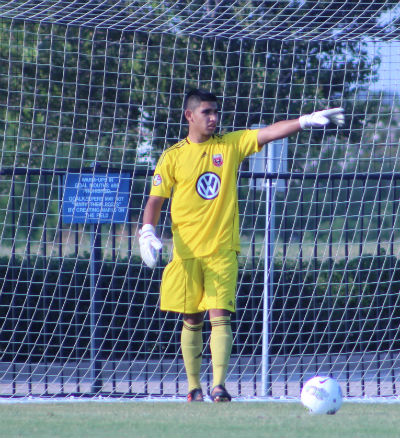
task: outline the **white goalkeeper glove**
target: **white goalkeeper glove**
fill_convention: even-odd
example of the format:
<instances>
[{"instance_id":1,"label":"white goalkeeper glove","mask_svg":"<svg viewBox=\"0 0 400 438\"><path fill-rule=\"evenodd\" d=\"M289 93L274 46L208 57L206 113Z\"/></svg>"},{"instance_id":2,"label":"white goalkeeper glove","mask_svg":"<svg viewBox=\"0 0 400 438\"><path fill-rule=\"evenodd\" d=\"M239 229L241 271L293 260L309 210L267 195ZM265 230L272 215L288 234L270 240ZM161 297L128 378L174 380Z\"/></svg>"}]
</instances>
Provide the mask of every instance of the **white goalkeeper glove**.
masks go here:
<instances>
[{"instance_id":1,"label":"white goalkeeper glove","mask_svg":"<svg viewBox=\"0 0 400 438\"><path fill-rule=\"evenodd\" d=\"M304 115L299 118L300 125L302 129L313 128L311 127L319 128L327 126L331 122L339 126L343 125L345 120L344 117L344 108L334 108L332 109L324 110L312 113L308 115Z\"/></svg>"},{"instance_id":2,"label":"white goalkeeper glove","mask_svg":"<svg viewBox=\"0 0 400 438\"><path fill-rule=\"evenodd\" d=\"M139 232L140 237L139 238L140 249L141 257L143 261L149 268L153 269L156 265L159 253L162 247L162 243L160 239L158 239L155 233L155 229L153 225L149 224L145 224Z\"/></svg>"}]
</instances>

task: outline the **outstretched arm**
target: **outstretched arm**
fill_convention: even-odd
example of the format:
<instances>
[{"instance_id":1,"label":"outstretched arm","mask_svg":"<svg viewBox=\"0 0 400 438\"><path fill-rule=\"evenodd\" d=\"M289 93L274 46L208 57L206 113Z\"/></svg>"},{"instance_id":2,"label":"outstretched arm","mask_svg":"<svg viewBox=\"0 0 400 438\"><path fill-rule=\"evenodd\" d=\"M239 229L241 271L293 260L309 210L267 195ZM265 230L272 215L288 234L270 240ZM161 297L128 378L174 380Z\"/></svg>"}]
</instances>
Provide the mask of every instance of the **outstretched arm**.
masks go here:
<instances>
[{"instance_id":1,"label":"outstretched arm","mask_svg":"<svg viewBox=\"0 0 400 438\"><path fill-rule=\"evenodd\" d=\"M272 141L287 137L295 133L296 133L302 129L300 125L299 119L292 119L278 122L266 127L260 129L257 136L258 143L260 147Z\"/></svg>"},{"instance_id":2,"label":"outstretched arm","mask_svg":"<svg viewBox=\"0 0 400 438\"><path fill-rule=\"evenodd\" d=\"M314 127L319 128L324 127L331 123L341 126L344 124L344 112L343 108L334 108L320 111L307 115L304 115L297 119L286 120L278 122L264 128L261 128L258 133L257 139L260 146L275 140L287 137L301 130Z\"/></svg>"}]
</instances>

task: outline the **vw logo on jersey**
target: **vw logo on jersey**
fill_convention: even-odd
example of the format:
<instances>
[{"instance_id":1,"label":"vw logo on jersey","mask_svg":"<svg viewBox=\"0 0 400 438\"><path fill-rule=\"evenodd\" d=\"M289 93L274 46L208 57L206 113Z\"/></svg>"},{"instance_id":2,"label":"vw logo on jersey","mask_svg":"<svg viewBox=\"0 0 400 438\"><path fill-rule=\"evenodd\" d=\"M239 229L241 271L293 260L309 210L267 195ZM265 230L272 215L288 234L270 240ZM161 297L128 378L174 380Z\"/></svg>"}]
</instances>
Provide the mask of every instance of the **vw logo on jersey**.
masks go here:
<instances>
[{"instance_id":1,"label":"vw logo on jersey","mask_svg":"<svg viewBox=\"0 0 400 438\"><path fill-rule=\"evenodd\" d=\"M216 174L211 172L206 172L199 177L196 184L196 188L197 192L203 199L210 200L216 198L219 194L221 183L220 177Z\"/></svg>"}]
</instances>

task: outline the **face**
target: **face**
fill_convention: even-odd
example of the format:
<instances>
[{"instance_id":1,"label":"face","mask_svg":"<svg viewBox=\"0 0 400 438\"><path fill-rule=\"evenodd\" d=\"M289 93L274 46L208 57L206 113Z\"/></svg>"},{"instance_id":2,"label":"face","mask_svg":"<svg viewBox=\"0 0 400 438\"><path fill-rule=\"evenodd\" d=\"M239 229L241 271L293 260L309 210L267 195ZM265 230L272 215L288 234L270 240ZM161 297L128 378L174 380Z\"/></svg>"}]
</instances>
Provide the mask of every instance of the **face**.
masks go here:
<instances>
[{"instance_id":1,"label":"face","mask_svg":"<svg viewBox=\"0 0 400 438\"><path fill-rule=\"evenodd\" d=\"M198 106L193 109L188 109L185 111L185 115L189 123L189 128L191 132L195 132L199 135L205 137L209 137L215 132L218 122L218 111L216 102L201 102Z\"/></svg>"}]
</instances>

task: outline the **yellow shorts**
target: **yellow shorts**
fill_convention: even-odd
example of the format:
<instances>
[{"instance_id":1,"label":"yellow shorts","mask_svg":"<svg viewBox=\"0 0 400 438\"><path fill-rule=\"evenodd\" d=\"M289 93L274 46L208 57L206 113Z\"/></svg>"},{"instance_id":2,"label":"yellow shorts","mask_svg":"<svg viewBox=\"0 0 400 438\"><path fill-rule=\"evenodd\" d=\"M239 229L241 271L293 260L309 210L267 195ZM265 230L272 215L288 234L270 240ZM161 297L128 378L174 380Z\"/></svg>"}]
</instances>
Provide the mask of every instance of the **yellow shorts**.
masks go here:
<instances>
[{"instance_id":1,"label":"yellow shorts","mask_svg":"<svg viewBox=\"0 0 400 438\"><path fill-rule=\"evenodd\" d=\"M161 301L160 306L161 310L189 314L197 313L212 309L224 309L231 312L235 311L235 301L238 270L238 264L236 251L228 250L221 250L215 254L205 257L189 259L174 258L166 267L163 273L161 287Z\"/></svg>"}]
</instances>

